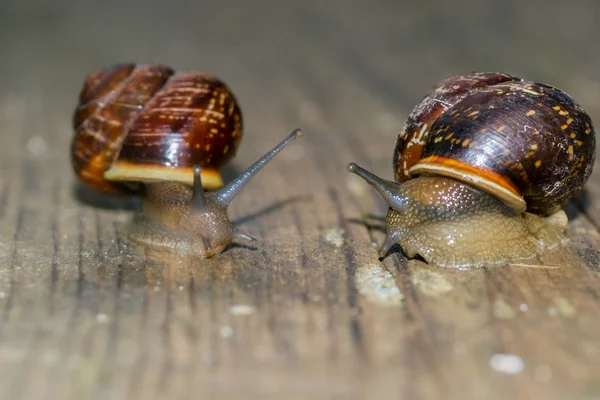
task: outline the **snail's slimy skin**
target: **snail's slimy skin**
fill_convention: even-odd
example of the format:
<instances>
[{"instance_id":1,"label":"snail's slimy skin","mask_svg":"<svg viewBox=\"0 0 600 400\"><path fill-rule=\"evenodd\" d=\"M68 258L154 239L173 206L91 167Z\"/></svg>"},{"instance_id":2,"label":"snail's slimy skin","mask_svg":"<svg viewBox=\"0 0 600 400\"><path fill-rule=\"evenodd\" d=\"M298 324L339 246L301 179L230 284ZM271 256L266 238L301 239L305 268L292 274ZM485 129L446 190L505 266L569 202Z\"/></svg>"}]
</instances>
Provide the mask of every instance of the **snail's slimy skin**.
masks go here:
<instances>
[{"instance_id":1,"label":"snail's slimy skin","mask_svg":"<svg viewBox=\"0 0 600 400\"><path fill-rule=\"evenodd\" d=\"M193 169L194 174L193 187L184 183L171 181L161 182L149 182L145 184L145 196L142 210L134 218L129 231L129 239L135 243L157 251L208 258L221 253L234 238L242 239L253 242L254 238L239 231L232 225L227 214L227 207L244 186L281 151L294 140L304 134L297 128L285 139L250 166L234 180L218 191L206 193L202 183L202 168L197 164Z\"/></svg>"},{"instance_id":2,"label":"snail's slimy skin","mask_svg":"<svg viewBox=\"0 0 600 400\"><path fill-rule=\"evenodd\" d=\"M129 231L129 238L134 242L151 248L158 251L209 258L222 252L233 239L235 230L227 215L226 208L216 202L210 194L206 194L203 207L199 208L192 206L193 191L191 187L177 182L166 182L147 185L146 196L142 209L134 218Z\"/></svg>"},{"instance_id":3,"label":"snail's slimy skin","mask_svg":"<svg viewBox=\"0 0 600 400\"><path fill-rule=\"evenodd\" d=\"M390 207L387 222L388 235L379 253L381 258L398 242L409 257L420 255L427 261L438 266L464 268L487 265L500 265L536 257L567 241L563 234L568 219L561 208L578 195L592 174L596 151L595 128L590 116L571 96L556 87L498 72L471 72L453 76L438 82L411 111L397 137L393 154L394 182L381 179L351 162L347 170L360 176L380 193Z\"/></svg>"},{"instance_id":4,"label":"snail's slimy skin","mask_svg":"<svg viewBox=\"0 0 600 400\"><path fill-rule=\"evenodd\" d=\"M394 243L398 243L409 258L419 255L427 262L442 267L465 268L507 264L516 261L534 258L563 243L566 239L563 233L568 219L562 210L548 217L544 217L526 212L519 214L502 202L490 194L449 178L429 176L421 176L396 186L394 203L388 211L387 224L388 238L381 251L386 253Z\"/></svg>"}]
</instances>

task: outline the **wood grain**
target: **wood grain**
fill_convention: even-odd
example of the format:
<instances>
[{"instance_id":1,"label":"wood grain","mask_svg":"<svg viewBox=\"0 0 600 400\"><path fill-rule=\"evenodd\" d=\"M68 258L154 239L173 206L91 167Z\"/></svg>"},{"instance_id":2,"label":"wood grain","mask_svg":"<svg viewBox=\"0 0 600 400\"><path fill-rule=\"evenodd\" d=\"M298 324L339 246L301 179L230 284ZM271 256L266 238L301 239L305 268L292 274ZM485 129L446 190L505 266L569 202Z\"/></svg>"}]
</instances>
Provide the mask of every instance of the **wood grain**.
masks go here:
<instances>
[{"instance_id":1,"label":"wood grain","mask_svg":"<svg viewBox=\"0 0 600 400\"><path fill-rule=\"evenodd\" d=\"M381 243L385 205L371 189L345 171L352 160L384 177L392 177L392 145L406 115L436 81L456 73L474 70L500 71L559 86L579 101L595 120L600 120L600 54L597 50L599 4L582 0L576 8L560 1L453 2L335 1L273 2L173 2L155 5L138 2L28 1L0 5L0 193L0 399L126 399L243 398L570 399L600 399L600 233L600 172L596 169L584 194L568 205L570 245L544 257L540 264L462 271L436 269L416 260L406 260L398 249L380 263L373 242ZM307 133L262 171L232 204L229 212L240 228L259 239L256 247L237 244L210 261L136 253L122 238L137 199L109 197L86 190L77 184L69 163L70 124L83 78L94 69L129 61L167 63L175 68L203 70L225 80L241 102L246 131L236 158L223 174L227 182L297 126Z\"/></svg>"}]
</instances>

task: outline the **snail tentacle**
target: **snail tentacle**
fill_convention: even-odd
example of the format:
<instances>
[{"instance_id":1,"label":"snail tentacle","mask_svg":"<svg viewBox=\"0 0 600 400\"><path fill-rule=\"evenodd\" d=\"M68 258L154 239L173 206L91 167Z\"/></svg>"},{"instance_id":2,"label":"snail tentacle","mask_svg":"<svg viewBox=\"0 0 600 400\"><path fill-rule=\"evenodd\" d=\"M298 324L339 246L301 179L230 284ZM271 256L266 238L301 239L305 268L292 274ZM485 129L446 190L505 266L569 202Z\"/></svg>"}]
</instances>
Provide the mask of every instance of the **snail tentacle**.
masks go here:
<instances>
[{"instance_id":1,"label":"snail tentacle","mask_svg":"<svg viewBox=\"0 0 600 400\"><path fill-rule=\"evenodd\" d=\"M350 163L347 167L348 171L357 175L363 179L378 191L384 200L388 203L390 207L397 211L401 211L406 207L407 199L402 190L402 185L392 181L385 180L375 175L359 166L355 163Z\"/></svg>"},{"instance_id":2,"label":"snail tentacle","mask_svg":"<svg viewBox=\"0 0 600 400\"><path fill-rule=\"evenodd\" d=\"M299 129L296 129L285 139L264 155L249 167L238 177L213 195L214 200L223 207L227 207L233 199L243 188L249 181L254 176L282 150L290 143L297 138L302 136L303 132Z\"/></svg>"},{"instance_id":3,"label":"snail tentacle","mask_svg":"<svg viewBox=\"0 0 600 400\"><path fill-rule=\"evenodd\" d=\"M206 206L206 197L202 182L201 174L202 170L201 166L195 165L193 169L194 173L194 179L192 197L190 203L191 208L196 211L203 211Z\"/></svg>"}]
</instances>

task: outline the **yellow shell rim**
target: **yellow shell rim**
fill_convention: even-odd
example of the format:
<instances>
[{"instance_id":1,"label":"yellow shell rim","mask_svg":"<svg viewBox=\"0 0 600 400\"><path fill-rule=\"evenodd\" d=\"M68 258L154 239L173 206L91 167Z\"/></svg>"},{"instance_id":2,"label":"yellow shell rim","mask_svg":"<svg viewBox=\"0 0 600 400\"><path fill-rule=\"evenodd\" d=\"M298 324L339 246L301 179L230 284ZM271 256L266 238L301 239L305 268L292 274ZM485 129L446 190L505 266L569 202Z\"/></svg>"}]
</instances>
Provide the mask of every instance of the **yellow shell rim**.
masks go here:
<instances>
[{"instance_id":1,"label":"yellow shell rim","mask_svg":"<svg viewBox=\"0 0 600 400\"><path fill-rule=\"evenodd\" d=\"M104 178L110 181L139 182L149 183L153 182L175 181L193 186L193 167L170 167L166 166L137 164L121 161L116 161L104 174ZM210 168L203 168L201 173L202 183L205 190L214 190L222 188L224 185L221 175L216 169Z\"/></svg>"},{"instance_id":2,"label":"yellow shell rim","mask_svg":"<svg viewBox=\"0 0 600 400\"><path fill-rule=\"evenodd\" d=\"M482 173L475 168L464 164L455 160L451 160L441 157L434 156L423 159L409 169L409 174L412 176L424 173L434 174L449 177L472 185L493 195L519 213L525 212L527 207L525 200L519 195L516 187L511 182L495 173L487 172Z\"/></svg>"}]
</instances>

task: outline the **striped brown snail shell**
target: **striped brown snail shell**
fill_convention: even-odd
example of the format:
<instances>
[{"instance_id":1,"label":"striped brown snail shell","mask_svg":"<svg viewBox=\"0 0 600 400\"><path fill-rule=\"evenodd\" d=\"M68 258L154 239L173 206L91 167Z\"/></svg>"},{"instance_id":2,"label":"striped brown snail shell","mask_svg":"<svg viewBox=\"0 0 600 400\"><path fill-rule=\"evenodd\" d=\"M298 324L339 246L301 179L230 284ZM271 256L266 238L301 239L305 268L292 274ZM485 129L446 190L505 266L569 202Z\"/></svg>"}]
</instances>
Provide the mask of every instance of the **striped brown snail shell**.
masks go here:
<instances>
[{"instance_id":1,"label":"striped brown snail shell","mask_svg":"<svg viewBox=\"0 0 600 400\"><path fill-rule=\"evenodd\" d=\"M452 77L438 83L410 113L397 139L393 159L395 181L383 180L352 163L348 167L349 171L357 174L378 190L389 205L386 224L387 237L379 252L382 258L396 242L409 257L421 256L425 261L440 266L464 268L488 265L503 265L513 261L534 258L565 242L564 230L568 218L560 208L579 193L591 174L595 159L595 130L589 115L566 93L549 85L524 80L508 74L475 72Z\"/></svg>"},{"instance_id":2,"label":"striped brown snail shell","mask_svg":"<svg viewBox=\"0 0 600 400\"><path fill-rule=\"evenodd\" d=\"M107 193L140 193L144 198L142 210L134 218L129 237L135 242L165 251L208 257L221 253L234 237L254 240L233 227L226 212L229 203L251 178L291 141L303 133L297 129L234 180L224 186L219 170L236 155L242 136L242 114L237 100L226 84L217 78L198 71L176 71L164 65L143 65L130 63L115 65L93 72L86 77L73 119L74 135L71 146L72 166L79 179L90 188Z\"/></svg>"},{"instance_id":3,"label":"striped brown snail shell","mask_svg":"<svg viewBox=\"0 0 600 400\"><path fill-rule=\"evenodd\" d=\"M73 120L75 134L72 144L72 164L81 181L93 188L105 192L115 192L127 190L126 182L142 182L168 179L193 184L192 166L198 164L203 168L202 179L206 188L213 189L224 186L219 173L220 168L234 157L241 141L243 127L241 110L235 96L222 81L205 73L194 71L177 72L167 66L157 65L118 64L89 74L80 93L79 102Z\"/></svg>"}]
</instances>

